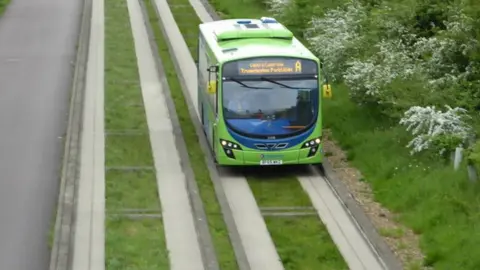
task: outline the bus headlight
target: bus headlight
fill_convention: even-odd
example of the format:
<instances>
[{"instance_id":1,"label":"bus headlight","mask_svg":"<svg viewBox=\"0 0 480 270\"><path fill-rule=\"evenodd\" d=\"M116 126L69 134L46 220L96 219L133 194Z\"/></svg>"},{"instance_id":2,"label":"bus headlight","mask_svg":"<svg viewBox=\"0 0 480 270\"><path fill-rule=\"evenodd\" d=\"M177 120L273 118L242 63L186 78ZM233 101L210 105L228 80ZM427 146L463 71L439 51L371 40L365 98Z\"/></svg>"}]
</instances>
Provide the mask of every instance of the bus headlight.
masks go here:
<instances>
[{"instance_id":1,"label":"bus headlight","mask_svg":"<svg viewBox=\"0 0 480 270\"><path fill-rule=\"evenodd\" d=\"M311 149L310 150L308 154L307 157L311 157L315 155L318 151L321 143L322 142L321 137L318 137L313 139L306 141L308 142L304 142L301 148L303 149L307 148Z\"/></svg>"},{"instance_id":2,"label":"bus headlight","mask_svg":"<svg viewBox=\"0 0 480 270\"><path fill-rule=\"evenodd\" d=\"M242 148L237 144L233 142L221 139L220 140L220 144L221 144L223 149L226 156L230 158L235 159L235 156L233 150L242 150Z\"/></svg>"},{"instance_id":3,"label":"bus headlight","mask_svg":"<svg viewBox=\"0 0 480 270\"><path fill-rule=\"evenodd\" d=\"M220 142L223 148L225 149L238 150L242 150L242 147L241 149L240 145L230 141L222 139L220 139Z\"/></svg>"},{"instance_id":4,"label":"bus headlight","mask_svg":"<svg viewBox=\"0 0 480 270\"><path fill-rule=\"evenodd\" d=\"M303 144L301 148L303 149L306 148L317 147L321 144L322 140L321 142L321 137L317 137L317 138L312 139L305 142Z\"/></svg>"}]
</instances>

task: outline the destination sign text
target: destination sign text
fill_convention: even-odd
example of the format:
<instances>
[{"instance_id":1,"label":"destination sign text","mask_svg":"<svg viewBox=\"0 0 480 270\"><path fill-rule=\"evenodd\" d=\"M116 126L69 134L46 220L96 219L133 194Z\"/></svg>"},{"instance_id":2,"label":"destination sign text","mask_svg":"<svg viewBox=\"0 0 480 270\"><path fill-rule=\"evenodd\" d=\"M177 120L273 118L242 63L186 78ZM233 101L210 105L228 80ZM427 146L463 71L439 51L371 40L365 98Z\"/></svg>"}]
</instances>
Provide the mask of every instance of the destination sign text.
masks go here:
<instances>
[{"instance_id":1,"label":"destination sign text","mask_svg":"<svg viewBox=\"0 0 480 270\"><path fill-rule=\"evenodd\" d=\"M290 58L253 58L251 59L243 60L227 63L224 65L223 76L227 77L236 76L249 76L278 75L314 75L318 74L317 63L311 60Z\"/></svg>"}]
</instances>

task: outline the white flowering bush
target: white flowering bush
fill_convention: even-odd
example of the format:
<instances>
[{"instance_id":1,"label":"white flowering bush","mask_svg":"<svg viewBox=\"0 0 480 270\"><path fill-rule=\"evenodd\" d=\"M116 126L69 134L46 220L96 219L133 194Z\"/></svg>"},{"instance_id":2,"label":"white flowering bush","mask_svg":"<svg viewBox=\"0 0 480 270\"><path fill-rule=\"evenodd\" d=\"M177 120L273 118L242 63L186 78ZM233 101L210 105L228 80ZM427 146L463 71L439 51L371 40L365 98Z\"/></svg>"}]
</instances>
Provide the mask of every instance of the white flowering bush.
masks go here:
<instances>
[{"instance_id":1,"label":"white flowering bush","mask_svg":"<svg viewBox=\"0 0 480 270\"><path fill-rule=\"evenodd\" d=\"M356 1L352 1L345 7L340 7L335 9L327 10L323 17L316 17L312 18L304 34L313 51L318 55L325 65L330 74L330 78L334 81L342 78L346 63L359 47L359 44L362 38L360 34L363 21L367 19L367 14L365 8Z\"/></svg>"},{"instance_id":2,"label":"white flowering bush","mask_svg":"<svg viewBox=\"0 0 480 270\"><path fill-rule=\"evenodd\" d=\"M411 154L418 153L428 149L436 148L439 152L439 154L443 154L466 142L471 134L472 130L465 120L469 117L466 110L462 108L453 108L446 106L446 111L437 110L434 106L421 107L415 105L405 112L403 117L399 123L404 126L415 137L408 143L407 147L412 149Z\"/></svg>"},{"instance_id":3,"label":"white flowering bush","mask_svg":"<svg viewBox=\"0 0 480 270\"><path fill-rule=\"evenodd\" d=\"M285 14L286 9L287 9L291 2L291 0L267 0L267 7L274 17L279 18L283 17Z\"/></svg>"},{"instance_id":4,"label":"white flowering bush","mask_svg":"<svg viewBox=\"0 0 480 270\"><path fill-rule=\"evenodd\" d=\"M400 119L403 125L413 125L409 129L421 130L426 125L432 125L437 128L430 130L415 131L415 137L409 145L413 152L419 152L429 148L438 148L443 152L463 142L463 133L453 128L454 116L464 119L465 110L458 108L465 108L470 112L480 105L480 52L478 30L480 20L469 4L462 10L462 4L451 4L446 2L430 9L428 3L419 4L414 6L396 1L358 0L342 0L334 3L309 0L264 0L275 17L279 17L296 35L303 35L311 49L323 62L332 81L342 81L347 85L353 100L360 104L364 104L391 118ZM439 106L449 104L456 108L444 112L436 110L434 106ZM415 119L422 122L412 123Z\"/></svg>"},{"instance_id":5,"label":"white flowering bush","mask_svg":"<svg viewBox=\"0 0 480 270\"><path fill-rule=\"evenodd\" d=\"M427 38L423 37L418 39L414 46L415 50L424 58L421 64L430 77L428 84L432 87L439 89L447 87L455 86L471 74L474 69L473 65L467 59L470 54L477 49L479 45L477 40L473 37L474 25L474 20L464 14L460 11L456 11L456 14L452 15L450 20L444 22L446 29L440 30L436 36Z\"/></svg>"},{"instance_id":6,"label":"white flowering bush","mask_svg":"<svg viewBox=\"0 0 480 270\"><path fill-rule=\"evenodd\" d=\"M420 67L416 65L415 59L409 50L400 40L383 40L375 46L378 50L378 53L365 60L356 59L348 62L348 66L343 77L345 82L349 87L351 91L351 95L359 102L372 101L382 104L388 103L391 104L396 104L395 98L402 95L393 95L392 91L387 91L387 85L398 79L404 80L408 80L414 76L422 73Z\"/></svg>"}]
</instances>

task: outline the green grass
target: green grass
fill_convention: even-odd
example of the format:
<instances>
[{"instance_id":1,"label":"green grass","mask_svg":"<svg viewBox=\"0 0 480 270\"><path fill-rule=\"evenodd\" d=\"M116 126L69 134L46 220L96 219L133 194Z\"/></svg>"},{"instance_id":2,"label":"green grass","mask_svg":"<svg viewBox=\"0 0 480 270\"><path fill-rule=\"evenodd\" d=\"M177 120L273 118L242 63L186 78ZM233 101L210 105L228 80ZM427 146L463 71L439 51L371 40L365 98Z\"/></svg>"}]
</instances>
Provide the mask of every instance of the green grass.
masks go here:
<instances>
[{"instance_id":1,"label":"green grass","mask_svg":"<svg viewBox=\"0 0 480 270\"><path fill-rule=\"evenodd\" d=\"M149 135L123 135L116 136L110 134L106 142L106 148L109 149L108 154L106 154L105 161L108 166L153 166L153 162L150 143L149 139Z\"/></svg>"},{"instance_id":2,"label":"green grass","mask_svg":"<svg viewBox=\"0 0 480 270\"><path fill-rule=\"evenodd\" d=\"M151 209L160 210L160 207L158 195L156 187L156 180L154 172L146 171L114 171L116 170L106 172L106 197L108 198L106 202L106 208L114 210L117 209Z\"/></svg>"},{"instance_id":3,"label":"green grass","mask_svg":"<svg viewBox=\"0 0 480 270\"><path fill-rule=\"evenodd\" d=\"M380 228L379 231L380 235L391 238L400 238L404 236L405 232L402 228Z\"/></svg>"},{"instance_id":4,"label":"green grass","mask_svg":"<svg viewBox=\"0 0 480 270\"><path fill-rule=\"evenodd\" d=\"M421 247L427 257L424 264L439 269L480 269L480 251L476 247L480 241L478 226L480 222L480 198L479 187L468 183L465 169L454 172L450 165L446 166L438 160L429 160L423 157L413 158L405 147L410 138L403 129L387 124L375 114L364 108L360 108L350 102L347 96L347 89L343 86L336 86L333 100L324 103L325 115L335 115L335 117L324 117L325 124L332 129L334 137L348 153L348 158L353 165L361 170L367 182L371 184L376 200L400 215L400 221L413 229L415 233L421 234Z\"/></svg>"},{"instance_id":5,"label":"green grass","mask_svg":"<svg viewBox=\"0 0 480 270\"><path fill-rule=\"evenodd\" d=\"M164 247L165 241L162 223L157 220L148 220L108 219L106 222L108 230L106 232L106 253L109 254L106 264L106 269L123 270L158 270L169 269L168 260L168 254Z\"/></svg>"},{"instance_id":6,"label":"green grass","mask_svg":"<svg viewBox=\"0 0 480 270\"><path fill-rule=\"evenodd\" d=\"M318 249L323 250L336 251L336 247L330 238L326 229L317 217L313 218L300 219L291 221L287 220L267 219L266 224L270 232L283 232L281 233L272 233L272 237L279 252L280 257L288 269L300 269L299 266L303 269L332 269L325 262L314 258L320 258L318 255ZM270 179L250 177L247 179L258 204L260 207L273 206L311 206L311 202L303 190L295 177L289 176L290 177ZM189 0L168 0L170 6L175 19L194 59L197 59L196 51L198 36L198 24L201 23L194 10L189 4ZM336 261L331 265L342 266L338 269L342 269L347 266L337 250L330 258ZM316 236L328 236L322 237L320 242L311 244L311 235ZM233 15L238 17L245 16L251 11L251 7L243 14ZM237 9L239 10L243 9L243 6ZM297 252L291 252L292 249Z\"/></svg>"},{"instance_id":7,"label":"green grass","mask_svg":"<svg viewBox=\"0 0 480 270\"><path fill-rule=\"evenodd\" d=\"M0 0L0 15L2 15L10 1L11 0Z\"/></svg>"},{"instance_id":8,"label":"green grass","mask_svg":"<svg viewBox=\"0 0 480 270\"><path fill-rule=\"evenodd\" d=\"M106 14L105 24L106 30L105 49L106 53L105 64L105 125L106 131L121 132L127 130L137 130L145 133L138 135L107 135L106 140L106 152L105 163L106 167L125 166L153 166L153 161L145 116L132 34L130 24L128 11L125 0L106 0L105 4ZM107 218L106 227L106 270L168 269L168 259L162 221L145 219L131 220L119 218ZM160 202L158 197L155 172L145 170L108 170L106 174L106 205L107 213L125 209L160 209Z\"/></svg>"},{"instance_id":9,"label":"green grass","mask_svg":"<svg viewBox=\"0 0 480 270\"><path fill-rule=\"evenodd\" d=\"M332 241L325 226L319 221L318 217L266 217L265 220L272 238L277 246L277 250L286 270L337 270L348 269L341 255ZM295 237L291 236L294 233Z\"/></svg>"},{"instance_id":10,"label":"green grass","mask_svg":"<svg viewBox=\"0 0 480 270\"><path fill-rule=\"evenodd\" d=\"M252 177L247 178L250 187L253 193L257 203L261 207L288 207L292 206L301 207L307 207L312 206L310 200L303 190L298 181L295 177L272 178Z\"/></svg>"},{"instance_id":11,"label":"green grass","mask_svg":"<svg viewBox=\"0 0 480 270\"><path fill-rule=\"evenodd\" d=\"M215 9L217 13L222 19L235 18L259 18L263 16L267 16L269 14L264 10L264 6L262 4L262 0L209 0L209 1Z\"/></svg>"},{"instance_id":12,"label":"green grass","mask_svg":"<svg viewBox=\"0 0 480 270\"><path fill-rule=\"evenodd\" d=\"M194 11L190 5L189 1L181 0L166 0L169 4L171 11L184 38L191 54L194 59L197 59L198 31L198 26L201 22Z\"/></svg>"},{"instance_id":13,"label":"green grass","mask_svg":"<svg viewBox=\"0 0 480 270\"><path fill-rule=\"evenodd\" d=\"M233 270L238 268L234 252L229 237L226 225L224 222L211 179L205 161L205 156L198 142L199 140L196 134L195 129L188 112L188 107L185 101L173 62L172 62L168 48L158 24L159 20L150 1L146 0L146 5L150 20L153 29L161 60L164 68L171 93L176 109L185 142L189 147L188 152L194 174L205 209L207 216L209 228L219 264L222 270ZM194 20L191 16L189 19Z\"/></svg>"}]
</instances>

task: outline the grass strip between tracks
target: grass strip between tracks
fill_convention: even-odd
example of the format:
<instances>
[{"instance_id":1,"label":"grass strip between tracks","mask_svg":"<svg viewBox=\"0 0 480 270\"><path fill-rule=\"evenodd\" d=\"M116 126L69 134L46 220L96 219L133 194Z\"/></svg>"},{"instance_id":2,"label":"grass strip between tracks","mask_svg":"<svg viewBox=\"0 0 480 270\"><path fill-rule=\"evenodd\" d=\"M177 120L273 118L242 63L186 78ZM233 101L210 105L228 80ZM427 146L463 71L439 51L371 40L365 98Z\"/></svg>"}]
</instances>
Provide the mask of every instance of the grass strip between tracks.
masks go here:
<instances>
[{"instance_id":1,"label":"grass strip between tracks","mask_svg":"<svg viewBox=\"0 0 480 270\"><path fill-rule=\"evenodd\" d=\"M304 217L266 217L265 221L280 256L286 269L347 269L346 264L329 235L327 230L316 215ZM308 197L303 190L294 175L280 178L269 179L260 176L256 177L246 177L259 206L264 207L275 206L280 207L303 206L307 207L312 205ZM197 59L198 26L201 22L188 0L167 0L176 21L194 59ZM232 15L231 17L260 17L266 15L263 10L254 8L258 5L254 3L234 3L230 0L228 4L224 6L223 17L228 18L227 13Z\"/></svg>"},{"instance_id":2,"label":"grass strip between tracks","mask_svg":"<svg viewBox=\"0 0 480 270\"><path fill-rule=\"evenodd\" d=\"M137 63L126 0L105 0L105 128L107 133L106 142L106 167L133 166L153 166L153 162L138 72ZM115 170L106 170L106 209L107 213L106 228L106 270L133 269L167 269L169 265L165 242L163 225L161 219L131 219L121 216L111 216L112 212L118 212L129 209L150 210L160 211L160 202L158 196L155 174L153 170Z\"/></svg>"},{"instance_id":3,"label":"grass strip between tracks","mask_svg":"<svg viewBox=\"0 0 480 270\"><path fill-rule=\"evenodd\" d=\"M199 140L196 134L195 129L189 114L188 109L181 87L174 64L170 56L168 46L163 36L153 4L150 0L145 0L146 7L157 45L159 54L165 71L169 87L175 106L186 145L188 146L188 152L192 167L202 200L204 205L209 227L220 268L223 270L233 270L238 268L234 252L229 237L227 228L222 216L220 206L216 198L214 189L205 160L204 154L198 142ZM193 21L195 17L188 18Z\"/></svg>"}]
</instances>

